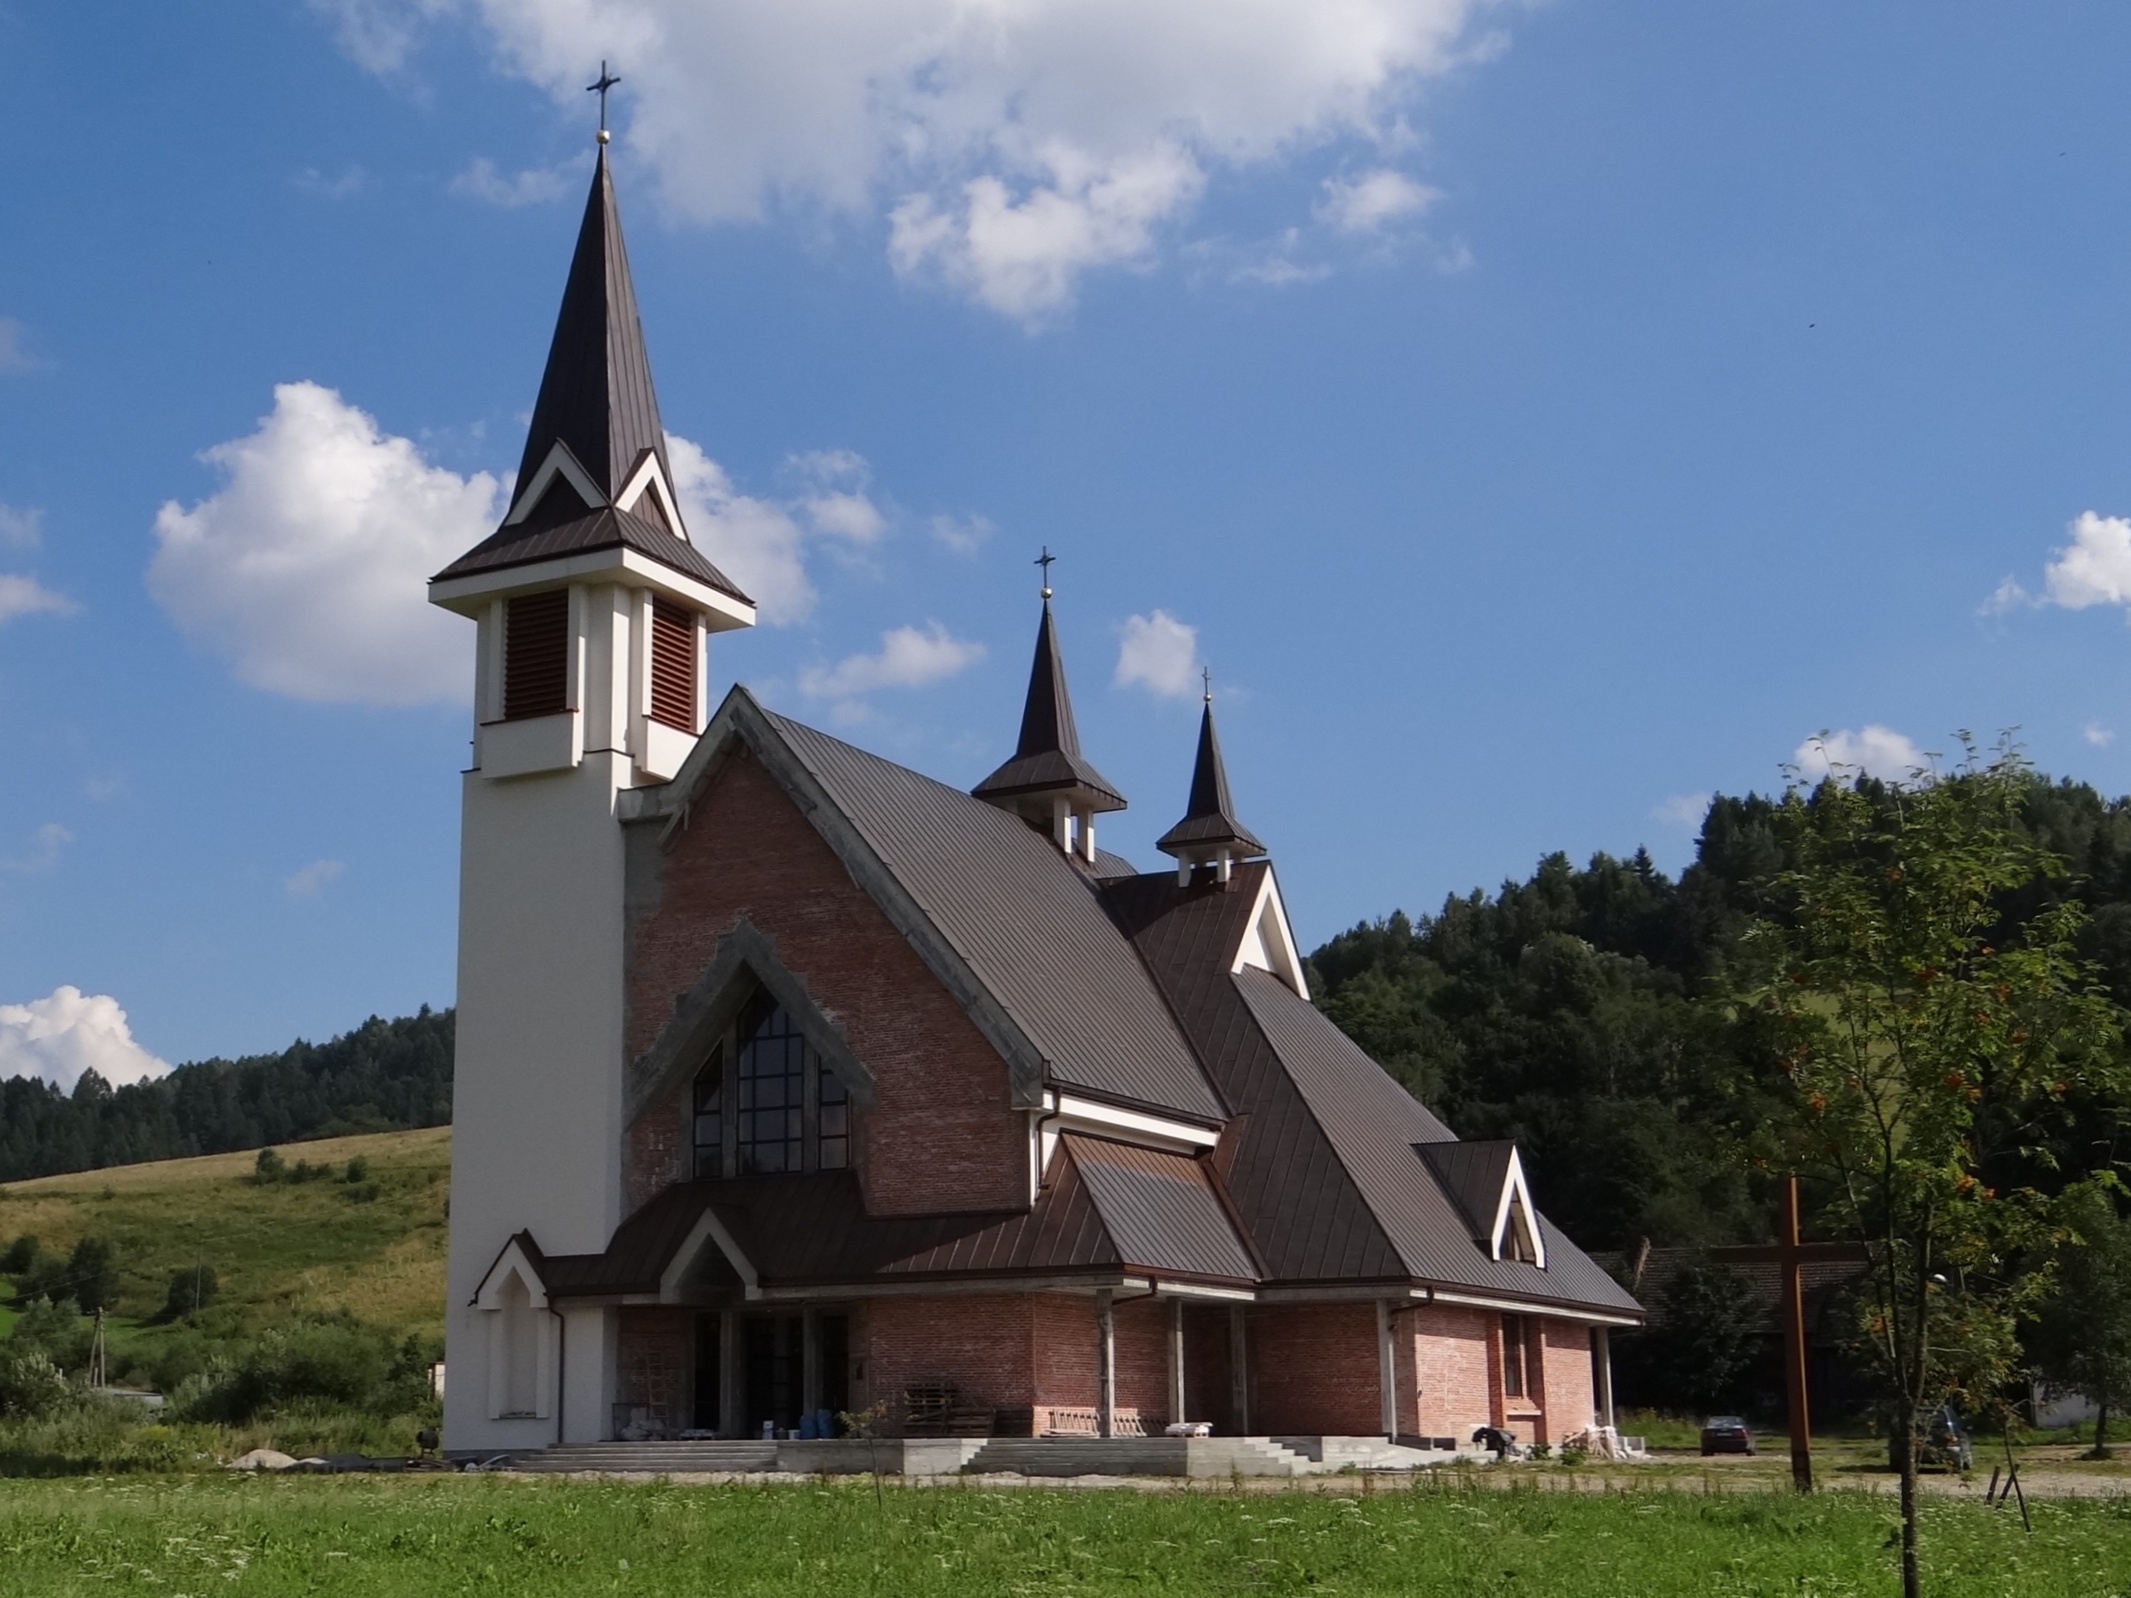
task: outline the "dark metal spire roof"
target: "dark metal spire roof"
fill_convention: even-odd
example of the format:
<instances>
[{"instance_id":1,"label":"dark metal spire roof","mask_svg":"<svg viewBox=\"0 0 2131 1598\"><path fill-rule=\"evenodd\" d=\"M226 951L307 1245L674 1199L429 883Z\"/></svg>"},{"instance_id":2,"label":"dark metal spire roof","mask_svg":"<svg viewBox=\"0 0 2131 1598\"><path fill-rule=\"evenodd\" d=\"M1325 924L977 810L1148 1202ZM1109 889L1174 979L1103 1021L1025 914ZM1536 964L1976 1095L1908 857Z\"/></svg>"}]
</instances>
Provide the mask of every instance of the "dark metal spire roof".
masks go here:
<instances>
[{"instance_id":1,"label":"dark metal spire roof","mask_svg":"<svg viewBox=\"0 0 2131 1598\"><path fill-rule=\"evenodd\" d=\"M611 500L646 451L654 452L669 483L671 473L604 146L599 154L519 472L520 487L527 485L559 440Z\"/></svg>"},{"instance_id":2,"label":"dark metal spire roof","mask_svg":"<svg viewBox=\"0 0 2131 1598\"><path fill-rule=\"evenodd\" d=\"M1175 856L1228 846L1237 854L1250 856L1266 854L1266 847L1234 817L1228 782L1214 721L1210 692L1204 707L1187 814L1156 843L1157 849Z\"/></svg>"},{"instance_id":3,"label":"dark metal spire roof","mask_svg":"<svg viewBox=\"0 0 2131 1598\"><path fill-rule=\"evenodd\" d=\"M1048 792L1079 792L1097 811L1125 809L1126 801L1113 785L1082 757L1047 589L1016 754L971 791L986 800L1004 800Z\"/></svg>"}]
</instances>

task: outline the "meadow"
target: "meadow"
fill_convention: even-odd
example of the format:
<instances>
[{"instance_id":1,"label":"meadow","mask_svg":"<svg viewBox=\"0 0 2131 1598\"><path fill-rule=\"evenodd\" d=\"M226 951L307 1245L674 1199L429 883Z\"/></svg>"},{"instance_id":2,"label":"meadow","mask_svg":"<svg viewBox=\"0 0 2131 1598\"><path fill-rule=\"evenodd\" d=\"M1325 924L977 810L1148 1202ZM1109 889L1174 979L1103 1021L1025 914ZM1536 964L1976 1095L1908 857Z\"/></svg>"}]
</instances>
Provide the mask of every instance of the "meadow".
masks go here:
<instances>
[{"instance_id":1,"label":"meadow","mask_svg":"<svg viewBox=\"0 0 2131 1598\"><path fill-rule=\"evenodd\" d=\"M1893 1591L1892 1505L1856 1494L1782 1495L1641 1491L1595 1496L1423 1484L1342 1493L934 1488L875 1487L869 1482L702 1486L491 1477L270 1478L173 1477L0 1483L0 1594L75 1595L122 1593L407 1595L592 1593L762 1595L845 1593L923 1595L1507 1592L1630 1598L1788 1594L1833 1598ZM2117 1598L2131 1592L2131 1506L2117 1501L2037 1503L2034 1532L1975 1503L1930 1504L1925 1514L1927 1589L1936 1598Z\"/></svg>"}]
</instances>

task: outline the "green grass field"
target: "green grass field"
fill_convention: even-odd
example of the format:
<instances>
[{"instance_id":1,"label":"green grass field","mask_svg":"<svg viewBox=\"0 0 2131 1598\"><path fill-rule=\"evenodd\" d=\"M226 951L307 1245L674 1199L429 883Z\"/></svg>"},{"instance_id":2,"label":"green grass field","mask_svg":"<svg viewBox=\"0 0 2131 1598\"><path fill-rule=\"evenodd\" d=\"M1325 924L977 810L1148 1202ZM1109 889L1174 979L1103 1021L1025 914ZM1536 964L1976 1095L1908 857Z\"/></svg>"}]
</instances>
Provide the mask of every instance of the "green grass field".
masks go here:
<instances>
[{"instance_id":1,"label":"green grass field","mask_svg":"<svg viewBox=\"0 0 2131 1598\"><path fill-rule=\"evenodd\" d=\"M1891 1504L1845 1493L1815 1497L1640 1492L1602 1497L1450 1488L1381 1490L1369 1495L888 1488L877 1501L872 1484L695 1487L446 1476L442 1478L179 1479L0 1484L0 1594L76 1595L120 1593L418 1595L793 1595L1244 1594L1518 1593L1664 1598L1674 1595L1868 1595L1894 1591ZM1973 1503L1926 1508L1927 1590L1937 1598L2118 1598L2131 1591L2131 1512L2121 1503L2037 1504L2035 1532Z\"/></svg>"},{"instance_id":2,"label":"green grass field","mask_svg":"<svg viewBox=\"0 0 2131 1598\"><path fill-rule=\"evenodd\" d=\"M339 1180L255 1186L245 1180L256 1159L250 1151L108 1169L0 1185L0 1241L31 1232L47 1251L64 1252L86 1234L112 1241L122 1270L121 1312L112 1328L114 1360L121 1360L137 1339L154 1339L161 1329L144 1323L161 1307L171 1274L201 1261L215 1270L223 1287L212 1316L257 1327L300 1310L344 1308L398 1333L442 1334L450 1133L447 1127L287 1145L285 1157L341 1167L358 1155L368 1161L375 1199Z\"/></svg>"}]
</instances>

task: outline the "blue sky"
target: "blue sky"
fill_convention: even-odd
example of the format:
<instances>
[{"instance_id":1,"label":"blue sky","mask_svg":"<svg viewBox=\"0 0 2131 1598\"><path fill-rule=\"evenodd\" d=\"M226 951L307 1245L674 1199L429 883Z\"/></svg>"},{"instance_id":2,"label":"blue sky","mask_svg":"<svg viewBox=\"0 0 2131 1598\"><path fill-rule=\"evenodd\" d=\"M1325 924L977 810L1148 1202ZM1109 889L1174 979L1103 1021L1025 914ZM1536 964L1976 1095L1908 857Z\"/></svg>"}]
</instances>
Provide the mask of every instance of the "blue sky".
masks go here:
<instances>
[{"instance_id":1,"label":"blue sky","mask_svg":"<svg viewBox=\"0 0 2131 1598\"><path fill-rule=\"evenodd\" d=\"M268 1048L452 997L457 780L467 741L465 625L419 604L434 552L476 539L518 454L590 165L588 82L603 53L617 65L615 167L666 426L693 446L697 538L757 591L774 623L718 642L713 672L882 753L966 785L1010 748L1035 620L1033 555L1048 543L1086 750L1134 801L1103 837L1149 867L1187 781L1199 661L1212 667L1240 813L1273 847L1303 940L1527 871L1544 851L1690 854L1698 795L1772 786L1806 737L1833 728L1870 765L2014 725L2044 768L2124 791L2131 536L2131 359L2124 313L2131 158L2116 112L2131 12L2078 6L1677 7L1466 0L1176 0L1168 6L639 0L287 0L283 3L0 9L0 180L0 1071L110 1069Z\"/></svg>"}]
</instances>

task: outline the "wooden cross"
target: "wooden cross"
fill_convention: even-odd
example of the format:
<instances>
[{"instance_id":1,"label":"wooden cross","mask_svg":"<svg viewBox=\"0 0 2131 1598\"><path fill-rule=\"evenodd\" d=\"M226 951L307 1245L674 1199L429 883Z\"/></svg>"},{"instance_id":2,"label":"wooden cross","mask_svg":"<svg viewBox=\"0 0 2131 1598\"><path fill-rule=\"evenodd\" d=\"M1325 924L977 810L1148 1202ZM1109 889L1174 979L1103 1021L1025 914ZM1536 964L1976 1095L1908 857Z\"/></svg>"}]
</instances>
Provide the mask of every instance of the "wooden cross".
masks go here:
<instances>
[{"instance_id":1,"label":"wooden cross","mask_svg":"<svg viewBox=\"0 0 2131 1598\"><path fill-rule=\"evenodd\" d=\"M1807 1262L1861 1262L1870 1258L1867 1249L1856 1243L1801 1243L1797 1176L1793 1173L1785 1178L1781 1242L1771 1245L1713 1247L1707 1251L1711 1259L1728 1263L1777 1263L1781 1275L1786 1384L1792 1470L1795 1489L1809 1493L1813 1487L1807 1379L1807 1358L1801 1268Z\"/></svg>"}]
</instances>

